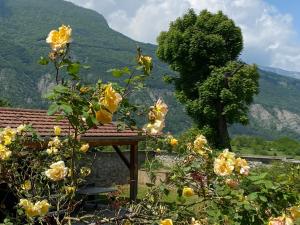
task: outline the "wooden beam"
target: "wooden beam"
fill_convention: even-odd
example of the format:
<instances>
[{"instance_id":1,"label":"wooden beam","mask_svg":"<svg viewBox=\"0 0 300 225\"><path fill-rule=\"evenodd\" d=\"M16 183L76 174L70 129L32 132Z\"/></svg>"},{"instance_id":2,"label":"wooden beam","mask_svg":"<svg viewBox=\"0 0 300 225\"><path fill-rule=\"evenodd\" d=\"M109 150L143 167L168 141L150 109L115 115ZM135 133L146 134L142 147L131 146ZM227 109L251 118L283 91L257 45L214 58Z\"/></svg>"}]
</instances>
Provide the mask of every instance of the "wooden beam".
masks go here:
<instances>
[{"instance_id":1,"label":"wooden beam","mask_svg":"<svg viewBox=\"0 0 300 225\"><path fill-rule=\"evenodd\" d=\"M113 145L113 147L123 162L124 162L128 169L130 169L130 163L123 153L121 151L119 147L115 145Z\"/></svg>"},{"instance_id":2,"label":"wooden beam","mask_svg":"<svg viewBox=\"0 0 300 225\"><path fill-rule=\"evenodd\" d=\"M131 201L135 201L137 197L138 185L138 144L135 144L130 146L130 199Z\"/></svg>"}]
</instances>

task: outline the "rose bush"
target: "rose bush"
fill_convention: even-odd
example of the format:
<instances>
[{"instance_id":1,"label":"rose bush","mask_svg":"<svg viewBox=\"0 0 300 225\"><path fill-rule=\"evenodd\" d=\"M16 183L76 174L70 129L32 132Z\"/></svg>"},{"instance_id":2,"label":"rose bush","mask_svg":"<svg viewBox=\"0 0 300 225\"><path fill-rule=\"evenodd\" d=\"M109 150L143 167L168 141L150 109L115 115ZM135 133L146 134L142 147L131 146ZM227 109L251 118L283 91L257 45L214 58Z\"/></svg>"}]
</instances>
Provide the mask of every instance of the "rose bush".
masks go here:
<instances>
[{"instance_id":1,"label":"rose bush","mask_svg":"<svg viewBox=\"0 0 300 225\"><path fill-rule=\"evenodd\" d=\"M93 127L112 122L114 116L119 130L127 126L133 127L136 125L133 118L136 117L137 106L130 104L128 98L133 91L142 89L144 80L150 75L152 68L152 61L151 57L143 55L138 48L137 66L132 68L115 69L111 70L113 76L119 77L128 76L123 87L116 84L99 82L95 85L86 85L80 78L81 70L89 68L72 59L71 54L72 30L70 26L63 25L56 30L52 30L45 41L50 45L51 50L47 57L41 57L39 63L43 65L54 64L56 85L45 97L51 102L48 111L48 115L56 115L58 120L67 119L72 129L66 134L62 135L62 129L58 126L53 126L53 136L48 139L42 139L29 124L21 124L18 128L0 127L0 181L8 186L16 202L14 207L17 211L6 208L1 211L6 218L4 223L23 224L71 224L72 220L79 220L72 217L74 211L82 201L77 199L75 193L78 188L84 184L86 178L91 172L92 159L85 154L89 151L89 144L81 141L80 136ZM162 125L154 131L161 132ZM161 123L165 122L160 118ZM160 104L164 103L160 100Z\"/></svg>"},{"instance_id":2,"label":"rose bush","mask_svg":"<svg viewBox=\"0 0 300 225\"><path fill-rule=\"evenodd\" d=\"M70 57L72 37L72 27L63 25L57 30L49 32L46 42L50 44L51 50L47 58L41 57L40 62L43 66L53 62L55 70L55 79L57 84L46 96L51 102L48 112L49 115L58 115L57 119L66 118L73 130L64 136L59 126L53 127L53 136L46 140L39 137L30 125L22 124L15 129L8 127L0 129L0 181L6 183L16 199L15 210L4 210L6 218L3 224L71 224L75 221L87 224L93 223L100 224L150 224L169 225L178 224L199 225L254 224L283 225L298 224L300 215L299 188L299 167L291 165L268 169L262 168L250 169L248 162L227 149L220 152L211 148L205 137L197 129L193 129L178 139L169 134L164 137L155 135L160 134L165 124L165 118L168 111L167 105L160 99L149 108L148 123L143 127L143 131L155 136L145 142L159 153L163 148L176 153L179 159L170 169L169 178L158 185L155 184L155 174L151 162L147 163L151 182L147 184L148 188L144 198L137 202L131 203L116 202L114 206L126 208L123 214L117 213L114 218L103 218L97 214L89 215L73 214L82 200L76 198L76 190L85 182L85 178L91 173L91 160L86 154L89 150L89 144L81 141L79 137L93 127L116 121L119 129L129 126L136 128L135 120L139 107L130 103L128 98L132 92L140 90L143 86L143 81L149 76L153 66L151 57L143 55L139 48L137 55L137 67L109 70L116 77L126 77L124 87L115 84L99 82L93 86L85 84L80 77L81 70L88 68ZM176 192L178 197L172 203L162 200L172 192ZM36 143L37 149L27 143ZM118 200L119 196L113 196Z\"/></svg>"},{"instance_id":3,"label":"rose bush","mask_svg":"<svg viewBox=\"0 0 300 225\"><path fill-rule=\"evenodd\" d=\"M222 151L215 150L210 147L205 137L197 132L193 131L190 136L186 135L178 140L178 146L172 149L179 159L170 169L169 179L162 181L159 185L155 185L155 173L151 167L151 163L148 163L148 172L152 182L148 184L148 191L140 203L132 206L132 211L139 215L138 218L132 218L132 224L181 224L206 225L217 224L215 225L232 224L276 225L299 224L300 197L299 180L300 170L299 166L292 164L275 165L271 167L259 167L250 169L248 162L226 149ZM171 192L177 192L177 200L170 203L164 200ZM152 148L155 148L154 144L157 143L161 148L163 142L153 142L153 139L150 144ZM168 135L164 142L164 146L170 142L170 135Z\"/></svg>"}]
</instances>

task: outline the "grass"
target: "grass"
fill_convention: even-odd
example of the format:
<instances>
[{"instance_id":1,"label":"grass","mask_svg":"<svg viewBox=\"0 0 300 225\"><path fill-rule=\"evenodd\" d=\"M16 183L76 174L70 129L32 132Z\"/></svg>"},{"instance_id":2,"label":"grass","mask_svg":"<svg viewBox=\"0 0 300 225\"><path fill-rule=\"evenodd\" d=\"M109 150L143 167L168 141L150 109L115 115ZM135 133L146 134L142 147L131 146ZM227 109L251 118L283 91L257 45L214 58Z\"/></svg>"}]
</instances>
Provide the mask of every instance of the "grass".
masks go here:
<instances>
[{"instance_id":1,"label":"grass","mask_svg":"<svg viewBox=\"0 0 300 225\"><path fill-rule=\"evenodd\" d=\"M164 195L161 201L167 203L174 203L174 202L178 203L182 203L182 202L178 197L177 191L176 189L172 189L168 195ZM138 194L137 196L138 200L141 200L146 197L147 191L148 191L148 187L145 185L139 185L138 188ZM129 185L121 185L123 186L119 186L119 188L121 191L121 196L127 198L128 198L130 192L130 188ZM192 203L199 199L196 195L191 197L185 198L181 198L186 200L186 203Z\"/></svg>"}]
</instances>

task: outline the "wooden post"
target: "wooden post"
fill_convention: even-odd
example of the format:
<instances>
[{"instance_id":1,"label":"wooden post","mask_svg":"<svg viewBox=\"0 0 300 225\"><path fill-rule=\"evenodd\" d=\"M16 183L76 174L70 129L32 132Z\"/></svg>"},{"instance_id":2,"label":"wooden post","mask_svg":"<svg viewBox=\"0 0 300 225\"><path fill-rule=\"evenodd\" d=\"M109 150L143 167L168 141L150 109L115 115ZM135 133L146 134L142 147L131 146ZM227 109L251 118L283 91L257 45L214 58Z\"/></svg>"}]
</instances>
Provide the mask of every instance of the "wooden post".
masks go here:
<instances>
[{"instance_id":1,"label":"wooden post","mask_svg":"<svg viewBox=\"0 0 300 225\"><path fill-rule=\"evenodd\" d=\"M131 201L135 201L137 197L138 185L138 144L136 143L131 145L130 146L130 199Z\"/></svg>"}]
</instances>

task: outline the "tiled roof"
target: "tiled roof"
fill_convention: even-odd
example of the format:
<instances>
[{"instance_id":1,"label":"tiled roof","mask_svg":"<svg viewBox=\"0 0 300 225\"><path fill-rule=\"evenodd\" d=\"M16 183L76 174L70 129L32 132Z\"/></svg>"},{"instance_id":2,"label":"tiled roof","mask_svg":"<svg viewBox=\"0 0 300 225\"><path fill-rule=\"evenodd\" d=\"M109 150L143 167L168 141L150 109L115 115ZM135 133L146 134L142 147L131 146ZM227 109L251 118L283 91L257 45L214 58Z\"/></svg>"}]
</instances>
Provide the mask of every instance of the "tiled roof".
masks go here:
<instances>
[{"instance_id":1,"label":"tiled roof","mask_svg":"<svg viewBox=\"0 0 300 225\"><path fill-rule=\"evenodd\" d=\"M57 121L55 116L48 116L46 110L26 109L4 108L0 108L0 129L8 126L12 128L16 128L21 124L31 124L34 129L40 136L44 136L46 137L54 135L53 130L53 126L60 126L62 130L61 135L63 136L68 134L72 130L67 120L65 119ZM118 139L122 140L126 139L135 140L133 139L140 140L142 135L137 132L127 128L127 129L120 131L117 130L117 126L113 123L105 124L105 125L90 129L88 132L81 136L82 139L93 140L108 140L112 139L116 140Z\"/></svg>"}]
</instances>

